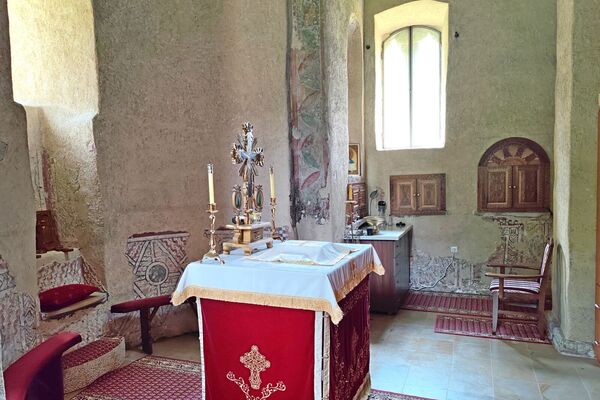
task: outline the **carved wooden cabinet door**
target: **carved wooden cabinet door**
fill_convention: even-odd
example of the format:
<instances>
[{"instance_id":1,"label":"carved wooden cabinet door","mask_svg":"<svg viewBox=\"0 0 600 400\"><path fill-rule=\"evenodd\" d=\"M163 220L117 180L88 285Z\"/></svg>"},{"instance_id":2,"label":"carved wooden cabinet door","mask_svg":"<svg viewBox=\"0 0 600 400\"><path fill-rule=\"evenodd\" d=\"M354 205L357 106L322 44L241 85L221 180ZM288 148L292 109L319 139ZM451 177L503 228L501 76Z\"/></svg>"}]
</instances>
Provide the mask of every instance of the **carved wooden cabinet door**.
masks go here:
<instances>
[{"instance_id":1,"label":"carved wooden cabinet door","mask_svg":"<svg viewBox=\"0 0 600 400\"><path fill-rule=\"evenodd\" d=\"M440 179L436 176L419 178L417 182L418 187L417 196L418 207L421 212L436 212L441 209L440 186Z\"/></svg>"},{"instance_id":2,"label":"carved wooden cabinet door","mask_svg":"<svg viewBox=\"0 0 600 400\"><path fill-rule=\"evenodd\" d=\"M509 209L512 205L512 167L508 166L500 166L498 167L488 167L481 171L483 173L482 180L480 183L480 189L484 207L488 209Z\"/></svg>"},{"instance_id":3,"label":"carved wooden cabinet door","mask_svg":"<svg viewBox=\"0 0 600 400\"><path fill-rule=\"evenodd\" d=\"M544 169L539 165L522 165L514 167L513 192L513 207L519 209L539 209L544 207L544 200L545 196L544 191Z\"/></svg>"},{"instance_id":4,"label":"carved wooden cabinet door","mask_svg":"<svg viewBox=\"0 0 600 400\"><path fill-rule=\"evenodd\" d=\"M528 211L543 212L548 211L550 194L549 169L549 159L543 148L536 143L526 138L509 138L496 143L487 150L480 160L478 174L478 210L483 211L502 211L521 212Z\"/></svg>"},{"instance_id":5,"label":"carved wooden cabinet door","mask_svg":"<svg viewBox=\"0 0 600 400\"><path fill-rule=\"evenodd\" d=\"M391 211L392 215L400 216L405 215L436 215L445 213L445 174L431 174L429 175L403 175L390 177L391 201Z\"/></svg>"},{"instance_id":6,"label":"carved wooden cabinet door","mask_svg":"<svg viewBox=\"0 0 600 400\"><path fill-rule=\"evenodd\" d=\"M391 213L394 215L401 215L412 214L417 211L417 178L396 176L391 178L391 192L390 196L391 202Z\"/></svg>"}]
</instances>

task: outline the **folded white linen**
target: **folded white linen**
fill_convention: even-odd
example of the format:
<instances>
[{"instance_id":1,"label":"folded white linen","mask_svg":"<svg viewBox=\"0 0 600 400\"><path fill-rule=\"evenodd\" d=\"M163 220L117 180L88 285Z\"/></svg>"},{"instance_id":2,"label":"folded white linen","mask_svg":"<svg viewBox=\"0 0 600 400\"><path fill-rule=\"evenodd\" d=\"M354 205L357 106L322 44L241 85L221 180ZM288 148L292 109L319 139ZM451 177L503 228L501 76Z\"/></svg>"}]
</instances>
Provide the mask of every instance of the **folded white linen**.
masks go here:
<instances>
[{"instance_id":1,"label":"folded white linen","mask_svg":"<svg viewBox=\"0 0 600 400\"><path fill-rule=\"evenodd\" d=\"M313 265L331 266L336 264L346 256L354 251L351 247L335 243L314 241L288 240L270 249L265 250L248 257L251 260L267 262L277 262L298 264Z\"/></svg>"}]
</instances>

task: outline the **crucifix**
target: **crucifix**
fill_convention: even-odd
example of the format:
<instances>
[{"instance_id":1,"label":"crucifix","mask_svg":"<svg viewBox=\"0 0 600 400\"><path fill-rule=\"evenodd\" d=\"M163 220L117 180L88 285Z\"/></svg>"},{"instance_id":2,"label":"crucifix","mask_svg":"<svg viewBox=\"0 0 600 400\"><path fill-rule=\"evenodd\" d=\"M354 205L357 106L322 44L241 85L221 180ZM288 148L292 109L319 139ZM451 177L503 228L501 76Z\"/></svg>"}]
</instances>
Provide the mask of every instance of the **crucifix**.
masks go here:
<instances>
[{"instance_id":1,"label":"crucifix","mask_svg":"<svg viewBox=\"0 0 600 400\"><path fill-rule=\"evenodd\" d=\"M232 196L232 204L236 213L233 221L235 225L227 225L227 227L234 230L234 235L231 241L223 243L223 251L226 255L235 248L243 248L245 254L250 254L260 246L273 247L273 237L264 237L264 229L270 226L270 224L261 222L261 213L263 209L264 197L262 185L255 185L255 176L257 176L257 167L262 167L264 163L263 149L257 146L258 141L254 135L252 123L247 122L242 125L243 132L238 135L237 142L233 144L230 152L232 163L240 165L238 173L242 180L242 185L234 185Z\"/></svg>"},{"instance_id":2,"label":"crucifix","mask_svg":"<svg viewBox=\"0 0 600 400\"><path fill-rule=\"evenodd\" d=\"M238 142L233 144L231 151L231 156L233 164L240 164L239 175L242 179L244 184L245 211L246 215L246 223L250 222L250 215L256 207L254 189L254 178L257 174L256 167L264 165L264 160L263 149L257 146L258 140L254 137L252 124L247 122L242 125L243 133L238 136Z\"/></svg>"}]
</instances>

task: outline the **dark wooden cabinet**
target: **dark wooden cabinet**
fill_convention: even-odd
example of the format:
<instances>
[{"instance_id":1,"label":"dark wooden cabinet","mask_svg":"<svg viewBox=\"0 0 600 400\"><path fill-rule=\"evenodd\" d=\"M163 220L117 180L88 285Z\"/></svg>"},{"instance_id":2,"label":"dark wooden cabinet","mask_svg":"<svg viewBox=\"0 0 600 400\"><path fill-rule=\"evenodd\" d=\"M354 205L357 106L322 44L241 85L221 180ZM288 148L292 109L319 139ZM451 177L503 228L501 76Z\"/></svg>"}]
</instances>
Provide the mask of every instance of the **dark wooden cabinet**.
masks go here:
<instances>
[{"instance_id":1,"label":"dark wooden cabinet","mask_svg":"<svg viewBox=\"0 0 600 400\"><path fill-rule=\"evenodd\" d=\"M399 175L390 177L390 192L391 214L396 216L413 215L430 215L445 214L446 210L445 197L445 174L430 174L426 175Z\"/></svg>"},{"instance_id":2,"label":"dark wooden cabinet","mask_svg":"<svg viewBox=\"0 0 600 400\"><path fill-rule=\"evenodd\" d=\"M392 314L397 313L409 289L410 267L410 258L412 227L407 225L402 231L396 232L398 239L384 240L378 240L376 235L372 239L369 237L362 237L359 242L373 245L382 263L386 273L382 276L371 274L370 279L370 303L371 311Z\"/></svg>"},{"instance_id":3,"label":"dark wooden cabinet","mask_svg":"<svg viewBox=\"0 0 600 400\"><path fill-rule=\"evenodd\" d=\"M532 141L524 138L510 138L499 142L488 149L480 161L478 175L478 211L548 211L550 195L549 168L549 161L545 152L539 145Z\"/></svg>"}]
</instances>

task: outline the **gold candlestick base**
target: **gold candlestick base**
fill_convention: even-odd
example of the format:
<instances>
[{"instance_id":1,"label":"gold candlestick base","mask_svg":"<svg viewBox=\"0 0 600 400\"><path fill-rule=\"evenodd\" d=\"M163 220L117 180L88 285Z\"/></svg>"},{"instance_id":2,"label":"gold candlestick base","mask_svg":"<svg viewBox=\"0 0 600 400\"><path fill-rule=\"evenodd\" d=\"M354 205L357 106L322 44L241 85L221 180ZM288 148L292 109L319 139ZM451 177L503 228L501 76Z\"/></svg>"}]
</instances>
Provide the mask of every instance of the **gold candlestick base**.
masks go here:
<instances>
[{"instance_id":1,"label":"gold candlestick base","mask_svg":"<svg viewBox=\"0 0 600 400\"><path fill-rule=\"evenodd\" d=\"M350 229L351 241L354 242L358 243L360 241L355 237L354 230L354 224L357 220L358 218L358 214L356 210L356 209L358 202L353 200L348 200L344 203L346 203L346 218L348 218L350 223Z\"/></svg>"},{"instance_id":2,"label":"gold candlestick base","mask_svg":"<svg viewBox=\"0 0 600 400\"><path fill-rule=\"evenodd\" d=\"M286 240L280 235L276 229L275 218L277 202L276 204L276 198L271 198L271 203L270 201L271 209L271 226L272 236L273 240L280 240L282 242Z\"/></svg>"},{"instance_id":3,"label":"gold candlestick base","mask_svg":"<svg viewBox=\"0 0 600 400\"><path fill-rule=\"evenodd\" d=\"M206 211L209 215L210 225L210 229L209 231L210 235L209 244L210 248L208 252L204 255L201 261L202 263L206 260L213 260L219 262L220 265L225 263L220 256L216 250L215 231L215 223L216 217L215 215L218 211L215 203L209 203L208 208Z\"/></svg>"}]
</instances>

